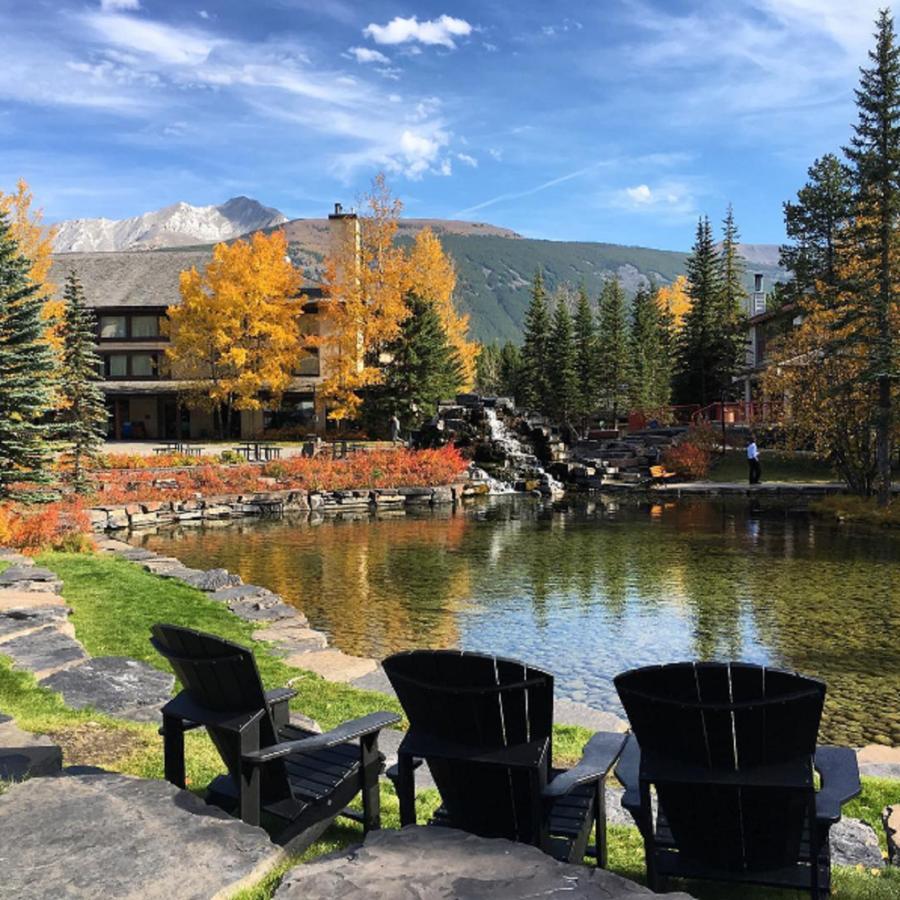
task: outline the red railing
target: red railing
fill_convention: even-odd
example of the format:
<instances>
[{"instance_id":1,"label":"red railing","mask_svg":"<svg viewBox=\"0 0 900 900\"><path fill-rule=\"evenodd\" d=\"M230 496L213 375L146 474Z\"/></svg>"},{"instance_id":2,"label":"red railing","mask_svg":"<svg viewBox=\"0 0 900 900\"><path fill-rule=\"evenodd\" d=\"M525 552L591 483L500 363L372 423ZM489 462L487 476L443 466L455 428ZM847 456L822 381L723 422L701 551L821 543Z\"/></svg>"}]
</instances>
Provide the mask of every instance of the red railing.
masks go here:
<instances>
[{"instance_id":1,"label":"red railing","mask_svg":"<svg viewBox=\"0 0 900 900\"><path fill-rule=\"evenodd\" d=\"M777 423L782 419L783 404L771 401L736 401L732 402L714 402L698 409L692 414L691 421L694 425L703 422L713 424L719 424L724 421L725 425L749 425Z\"/></svg>"}]
</instances>

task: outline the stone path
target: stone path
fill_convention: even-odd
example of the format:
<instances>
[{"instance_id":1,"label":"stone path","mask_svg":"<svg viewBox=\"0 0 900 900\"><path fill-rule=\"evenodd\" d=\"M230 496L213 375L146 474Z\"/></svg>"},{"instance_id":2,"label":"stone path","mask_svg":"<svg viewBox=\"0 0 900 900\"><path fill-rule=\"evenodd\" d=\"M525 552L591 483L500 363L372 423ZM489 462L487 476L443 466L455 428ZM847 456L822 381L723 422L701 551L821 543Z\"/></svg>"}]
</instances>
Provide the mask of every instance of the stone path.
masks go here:
<instances>
[{"instance_id":1,"label":"stone path","mask_svg":"<svg viewBox=\"0 0 900 900\"><path fill-rule=\"evenodd\" d=\"M599 868L559 863L536 848L499 839L484 839L446 828L412 826L401 830L386 830L370 833L365 843L290 870L276 892L275 900L306 900L310 898L346 898L354 900L383 900L389 898L417 898L465 900L520 900L524 898L558 898L562 900L609 900L653 895L648 888ZM686 900L691 896L682 892L664 896Z\"/></svg>"},{"instance_id":2,"label":"stone path","mask_svg":"<svg viewBox=\"0 0 900 900\"><path fill-rule=\"evenodd\" d=\"M47 738L21 730L9 716L0 713L0 780L9 781L17 781L32 777L57 774L60 770L62 765L62 751Z\"/></svg>"},{"instance_id":3,"label":"stone path","mask_svg":"<svg viewBox=\"0 0 900 900\"><path fill-rule=\"evenodd\" d=\"M101 771L82 775L75 768L58 777L38 779L13 786L0 797L0 869L3 873L2 895L27 900L110 897L138 900L203 900L231 895L237 889L257 883L283 856L283 850L272 843L262 828L249 826L164 781L140 779Z\"/></svg>"}]
</instances>

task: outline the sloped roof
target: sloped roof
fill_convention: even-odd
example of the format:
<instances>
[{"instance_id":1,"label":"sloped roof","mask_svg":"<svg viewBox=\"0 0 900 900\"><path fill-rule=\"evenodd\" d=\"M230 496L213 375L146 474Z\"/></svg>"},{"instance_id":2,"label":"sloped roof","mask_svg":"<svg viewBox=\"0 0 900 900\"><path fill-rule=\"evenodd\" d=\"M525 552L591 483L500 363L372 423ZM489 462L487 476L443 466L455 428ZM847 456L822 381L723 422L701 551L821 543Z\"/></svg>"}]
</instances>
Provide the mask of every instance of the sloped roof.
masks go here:
<instances>
[{"instance_id":1,"label":"sloped roof","mask_svg":"<svg viewBox=\"0 0 900 900\"><path fill-rule=\"evenodd\" d=\"M184 269L203 266L212 258L212 248L184 250L72 253L54 254L49 278L57 287L57 295L61 296L65 280L69 272L74 269L84 289L87 305L97 308L164 307L180 303L179 276ZM305 283L302 290L312 297L320 295L320 285Z\"/></svg>"}]
</instances>

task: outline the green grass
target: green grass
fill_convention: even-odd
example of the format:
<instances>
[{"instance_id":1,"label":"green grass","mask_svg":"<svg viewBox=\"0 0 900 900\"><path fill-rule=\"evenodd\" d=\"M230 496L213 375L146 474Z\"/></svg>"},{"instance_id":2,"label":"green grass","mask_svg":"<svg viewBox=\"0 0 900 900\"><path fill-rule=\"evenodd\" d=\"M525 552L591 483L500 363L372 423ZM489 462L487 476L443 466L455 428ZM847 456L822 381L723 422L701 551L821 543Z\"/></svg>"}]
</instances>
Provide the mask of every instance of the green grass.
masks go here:
<instances>
[{"instance_id":1,"label":"green grass","mask_svg":"<svg viewBox=\"0 0 900 900\"><path fill-rule=\"evenodd\" d=\"M836 477L829 465L819 458L808 454L800 454L781 451L771 451L761 448L762 481L773 481L819 483L836 481ZM726 451L725 456L716 456L709 476L710 480L717 482L746 482L748 478L748 468L745 450Z\"/></svg>"}]
</instances>

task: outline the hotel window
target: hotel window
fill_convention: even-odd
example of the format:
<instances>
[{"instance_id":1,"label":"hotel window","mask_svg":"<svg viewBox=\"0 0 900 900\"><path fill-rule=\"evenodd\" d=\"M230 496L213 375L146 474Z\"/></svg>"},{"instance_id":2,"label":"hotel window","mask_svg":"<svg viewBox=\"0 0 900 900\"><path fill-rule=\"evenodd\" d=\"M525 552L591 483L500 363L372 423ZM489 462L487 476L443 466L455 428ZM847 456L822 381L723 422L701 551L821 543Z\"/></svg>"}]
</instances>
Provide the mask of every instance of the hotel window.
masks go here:
<instances>
[{"instance_id":1,"label":"hotel window","mask_svg":"<svg viewBox=\"0 0 900 900\"><path fill-rule=\"evenodd\" d=\"M131 338L154 338L159 336L159 320L157 316L153 315L136 315L131 317Z\"/></svg>"},{"instance_id":2,"label":"hotel window","mask_svg":"<svg viewBox=\"0 0 900 900\"><path fill-rule=\"evenodd\" d=\"M127 377L128 372L127 367L128 358L126 354L111 354L104 357L104 373L107 378L118 378Z\"/></svg>"},{"instance_id":3,"label":"hotel window","mask_svg":"<svg viewBox=\"0 0 900 900\"><path fill-rule=\"evenodd\" d=\"M158 374L155 354L146 353L136 353L131 355L131 374L135 377L152 377Z\"/></svg>"},{"instance_id":4,"label":"hotel window","mask_svg":"<svg viewBox=\"0 0 900 900\"><path fill-rule=\"evenodd\" d=\"M127 337L126 318L124 315L100 316L100 335L101 339L123 339Z\"/></svg>"}]
</instances>

